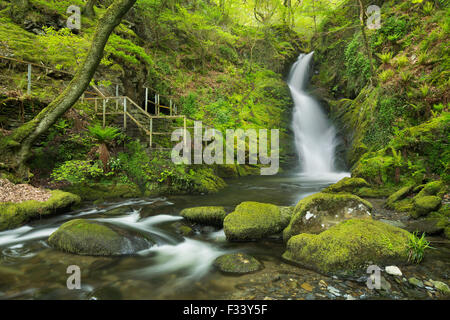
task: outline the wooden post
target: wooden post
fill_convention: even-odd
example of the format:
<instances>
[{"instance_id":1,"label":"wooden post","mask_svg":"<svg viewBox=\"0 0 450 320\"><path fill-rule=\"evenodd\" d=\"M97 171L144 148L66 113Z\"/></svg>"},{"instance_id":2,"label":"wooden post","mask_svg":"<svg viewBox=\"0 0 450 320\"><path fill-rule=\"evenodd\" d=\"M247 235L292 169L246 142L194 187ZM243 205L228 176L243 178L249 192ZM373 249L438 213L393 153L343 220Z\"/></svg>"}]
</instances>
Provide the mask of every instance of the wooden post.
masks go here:
<instances>
[{"instance_id":1,"label":"wooden post","mask_svg":"<svg viewBox=\"0 0 450 320\"><path fill-rule=\"evenodd\" d=\"M31 78L32 68L31 64L28 64L28 70L27 83L28 81L27 86L27 94L30 95L31 95Z\"/></svg>"},{"instance_id":2,"label":"wooden post","mask_svg":"<svg viewBox=\"0 0 450 320\"><path fill-rule=\"evenodd\" d=\"M119 86L120 85L116 84L116 111L118 110L119 102L118 95L119 97Z\"/></svg>"},{"instance_id":3,"label":"wooden post","mask_svg":"<svg viewBox=\"0 0 450 320\"><path fill-rule=\"evenodd\" d=\"M98 101L95 97L95 112L97 115L98 105Z\"/></svg>"},{"instance_id":4,"label":"wooden post","mask_svg":"<svg viewBox=\"0 0 450 320\"><path fill-rule=\"evenodd\" d=\"M148 89L146 86L145 91L145 111L148 112Z\"/></svg>"},{"instance_id":5,"label":"wooden post","mask_svg":"<svg viewBox=\"0 0 450 320\"><path fill-rule=\"evenodd\" d=\"M170 116L172 116L172 100L170 100Z\"/></svg>"},{"instance_id":6,"label":"wooden post","mask_svg":"<svg viewBox=\"0 0 450 320\"><path fill-rule=\"evenodd\" d=\"M127 105L127 101L125 96L124 98L124 116L123 123L124 131L126 131L127 123L126 119Z\"/></svg>"},{"instance_id":7,"label":"wooden post","mask_svg":"<svg viewBox=\"0 0 450 320\"><path fill-rule=\"evenodd\" d=\"M158 93L157 97L157 101L158 111L157 115L159 116L160 112L160 97Z\"/></svg>"},{"instance_id":8,"label":"wooden post","mask_svg":"<svg viewBox=\"0 0 450 320\"><path fill-rule=\"evenodd\" d=\"M107 100L103 99L103 128L105 128L106 124L106 101Z\"/></svg>"},{"instance_id":9,"label":"wooden post","mask_svg":"<svg viewBox=\"0 0 450 320\"><path fill-rule=\"evenodd\" d=\"M153 124L153 120L154 119L150 118L150 134L149 136L150 140L149 138L150 142L150 150L152 147L152 140Z\"/></svg>"}]
</instances>

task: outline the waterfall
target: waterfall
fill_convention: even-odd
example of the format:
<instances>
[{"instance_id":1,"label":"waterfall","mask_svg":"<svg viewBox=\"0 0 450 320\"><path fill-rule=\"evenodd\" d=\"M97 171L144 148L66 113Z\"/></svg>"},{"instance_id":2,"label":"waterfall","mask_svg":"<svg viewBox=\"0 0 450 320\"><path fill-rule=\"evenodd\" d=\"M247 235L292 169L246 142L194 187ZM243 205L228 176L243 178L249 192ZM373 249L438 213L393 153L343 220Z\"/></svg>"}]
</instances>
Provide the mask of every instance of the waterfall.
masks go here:
<instances>
[{"instance_id":1,"label":"waterfall","mask_svg":"<svg viewBox=\"0 0 450 320\"><path fill-rule=\"evenodd\" d=\"M310 77L310 66L314 51L308 54L301 54L292 67L289 74L288 83L294 103L293 124L293 128L295 136L295 145L300 160L302 175L315 179L323 179L333 181L337 181L343 177L350 175L344 172L336 172L335 167L335 151L338 141L335 128L330 122L317 101L305 91Z\"/></svg>"}]
</instances>

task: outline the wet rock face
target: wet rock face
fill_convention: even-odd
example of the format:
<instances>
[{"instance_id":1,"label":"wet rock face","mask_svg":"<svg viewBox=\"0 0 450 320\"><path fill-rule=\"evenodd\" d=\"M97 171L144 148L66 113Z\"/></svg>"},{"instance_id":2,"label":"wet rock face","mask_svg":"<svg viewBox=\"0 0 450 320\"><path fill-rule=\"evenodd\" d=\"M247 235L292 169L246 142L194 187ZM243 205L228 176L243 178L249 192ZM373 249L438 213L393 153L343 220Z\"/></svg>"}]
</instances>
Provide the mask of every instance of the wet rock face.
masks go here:
<instances>
[{"instance_id":1,"label":"wet rock face","mask_svg":"<svg viewBox=\"0 0 450 320\"><path fill-rule=\"evenodd\" d=\"M224 219L227 214L224 207L214 206L210 206L208 207L196 207L183 209L180 213L180 215L190 221L195 222L201 224L216 226L221 227L223 224Z\"/></svg>"},{"instance_id":2,"label":"wet rock face","mask_svg":"<svg viewBox=\"0 0 450 320\"><path fill-rule=\"evenodd\" d=\"M214 265L217 268L221 271L225 273L229 273L242 274L254 272L262 269L263 267L261 263L255 258L246 254L240 253L235 253L233 254L226 254L221 256L215 260Z\"/></svg>"},{"instance_id":3,"label":"wet rock face","mask_svg":"<svg viewBox=\"0 0 450 320\"><path fill-rule=\"evenodd\" d=\"M243 202L234 209L236 210L225 217L224 222L224 230L227 240L236 241L258 240L280 232L289 222L289 215L290 209L282 208L272 204L253 202Z\"/></svg>"},{"instance_id":4,"label":"wet rock face","mask_svg":"<svg viewBox=\"0 0 450 320\"><path fill-rule=\"evenodd\" d=\"M410 233L404 230L378 221L363 219L352 219L343 222L317 235L304 233L291 237L287 244L287 251L282 255L284 259L294 262L322 273L335 273L348 274L363 269L370 264L382 265L397 264L405 264L407 260L407 246Z\"/></svg>"},{"instance_id":5,"label":"wet rock face","mask_svg":"<svg viewBox=\"0 0 450 320\"><path fill-rule=\"evenodd\" d=\"M354 195L344 193L340 194L318 193L300 200L295 208L293 216L288 226L283 232L283 237L286 242L290 237L302 233L319 233L333 226L342 221L355 218L367 219L371 219L371 213L372 207L370 203Z\"/></svg>"},{"instance_id":6,"label":"wet rock face","mask_svg":"<svg viewBox=\"0 0 450 320\"><path fill-rule=\"evenodd\" d=\"M113 225L99 222L81 219L76 219L65 223L49 237L48 242L53 248L67 252L80 255L101 256L113 256L131 254L150 247L155 243L149 237L130 231L119 228Z\"/></svg>"}]
</instances>

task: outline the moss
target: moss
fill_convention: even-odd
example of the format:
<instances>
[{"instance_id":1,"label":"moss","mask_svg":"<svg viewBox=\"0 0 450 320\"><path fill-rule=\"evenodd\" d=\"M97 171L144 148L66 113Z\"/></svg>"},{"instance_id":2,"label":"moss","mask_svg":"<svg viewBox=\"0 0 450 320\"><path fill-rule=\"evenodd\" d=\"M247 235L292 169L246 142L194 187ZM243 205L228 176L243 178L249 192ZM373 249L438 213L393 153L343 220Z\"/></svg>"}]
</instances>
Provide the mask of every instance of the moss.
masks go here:
<instances>
[{"instance_id":1,"label":"moss","mask_svg":"<svg viewBox=\"0 0 450 320\"><path fill-rule=\"evenodd\" d=\"M353 193L354 194L361 197L374 198L379 198L386 197L390 196L394 191L395 193L395 187L390 185L381 185L383 186L369 187L363 187L355 190Z\"/></svg>"},{"instance_id":2,"label":"moss","mask_svg":"<svg viewBox=\"0 0 450 320\"><path fill-rule=\"evenodd\" d=\"M243 202L236 207L234 211L225 217L224 222L224 231L228 240L235 240L240 241L260 239L279 232L286 226L286 219L283 219L278 206L271 204L252 202Z\"/></svg>"},{"instance_id":3,"label":"moss","mask_svg":"<svg viewBox=\"0 0 450 320\"><path fill-rule=\"evenodd\" d=\"M67 252L81 255L104 256L131 254L149 247L153 242L149 238L139 234L122 230L112 225L101 224L97 222L83 219L76 219L65 223L48 238L48 243L55 248Z\"/></svg>"},{"instance_id":4,"label":"moss","mask_svg":"<svg viewBox=\"0 0 450 320\"><path fill-rule=\"evenodd\" d=\"M446 192L446 187L442 181L433 181L424 185L420 192L418 193L417 197L430 196L438 196L441 198Z\"/></svg>"},{"instance_id":5,"label":"moss","mask_svg":"<svg viewBox=\"0 0 450 320\"><path fill-rule=\"evenodd\" d=\"M389 197L386 202L386 206L389 208L393 209L394 207L393 208L394 203L399 201L400 200L404 199L407 195L411 193L411 192L414 187L413 185L409 185L411 186L406 186L401 188L397 191L389 196Z\"/></svg>"},{"instance_id":6,"label":"moss","mask_svg":"<svg viewBox=\"0 0 450 320\"><path fill-rule=\"evenodd\" d=\"M224 180L218 176L216 176L212 170L208 168L203 168L205 169L200 169L196 170L193 178L194 186L194 192L205 193L215 193L219 191L224 188L226 184Z\"/></svg>"},{"instance_id":7,"label":"moss","mask_svg":"<svg viewBox=\"0 0 450 320\"><path fill-rule=\"evenodd\" d=\"M222 227L224 218L227 214L224 207L218 207L211 206L207 207L196 207L183 209L179 214L190 221L196 222L202 224L217 226Z\"/></svg>"},{"instance_id":8,"label":"moss","mask_svg":"<svg viewBox=\"0 0 450 320\"><path fill-rule=\"evenodd\" d=\"M411 212L414 208L414 200L410 198L406 198L406 199L401 200L392 204L392 207L395 211L400 212Z\"/></svg>"},{"instance_id":9,"label":"moss","mask_svg":"<svg viewBox=\"0 0 450 320\"><path fill-rule=\"evenodd\" d=\"M346 193L335 194L325 193L318 193L307 197L299 201L294 210L293 216L289 224L283 232L283 237L286 242L291 237L303 232L318 233L343 220L357 217L364 218L370 218L370 213L372 206L369 202L354 195Z\"/></svg>"},{"instance_id":10,"label":"moss","mask_svg":"<svg viewBox=\"0 0 450 320\"><path fill-rule=\"evenodd\" d=\"M0 203L0 231L3 230L15 228L20 226L34 219L49 215L60 213L67 210L71 207L80 203L80 198L76 195L58 190L52 190L50 199L44 202L41 202L34 200L25 201L20 203Z\"/></svg>"},{"instance_id":11,"label":"moss","mask_svg":"<svg viewBox=\"0 0 450 320\"><path fill-rule=\"evenodd\" d=\"M317 235L309 234L303 234L297 235L289 239L286 252L283 254L283 258L323 273L339 273L348 274L361 269L370 264L385 265L401 264L407 262L407 246L410 233L404 230L378 221L372 220L351 219L343 222Z\"/></svg>"},{"instance_id":12,"label":"moss","mask_svg":"<svg viewBox=\"0 0 450 320\"><path fill-rule=\"evenodd\" d=\"M441 198L440 198L436 196L425 196L421 197L415 197L413 201L414 205L414 211L411 212L411 216L414 218L418 218L418 217L426 215L431 212L434 211L438 210L441 205Z\"/></svg>"},{"instance_id":13,"label":"moss","mask_svg":"<svg viewBox=\"0 0 450 320\"><path fill-rule=\"evenodd\" d=\"M214 266L223 272L228 273L236 273L241 274L254 272L262 269L262 264L258 260L253 257L246 254L240 253L235 253L231 254L226 254L221 256L214 261Z\"/></svg>"},{"instance_id":14,"label":"moss","mask_svg":"<svg viewBox=\"0 0 450 320\"><path fill-rule=\"evenodd\" d=\"M345 192L352 193L357 189L364 187L369 187L370 185L364 179L360 178L355 178L345 177L336 183L331 185L323 190L321 191L323 192L330 193L334 193Z\"/></svg>"}]
</instances>

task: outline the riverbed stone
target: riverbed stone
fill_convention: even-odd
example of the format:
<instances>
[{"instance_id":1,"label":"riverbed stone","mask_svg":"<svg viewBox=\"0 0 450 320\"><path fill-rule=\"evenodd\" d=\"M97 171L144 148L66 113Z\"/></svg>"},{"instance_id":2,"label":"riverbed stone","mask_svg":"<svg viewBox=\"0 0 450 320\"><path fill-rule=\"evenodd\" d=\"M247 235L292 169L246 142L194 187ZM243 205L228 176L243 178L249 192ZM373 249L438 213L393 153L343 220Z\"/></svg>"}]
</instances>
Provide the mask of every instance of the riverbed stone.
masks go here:
<instances>
[{"instance_id":1,"label":"riverbed stone","mask_svg":"<svg viewBox=\"0 0 450 320\"><path fill-rule=\"evenodd\" d=\"M410 277L408 280L408 281L411 285L421 288L425 287L424 286L424 285L422 281L414 277Z\"/></svg>"},{"instance_id":2,"label":"riverbed stone","mask_svg":"<svg viewBox=\"0 0 450 320\"><path fill-rule=\"evenodd\" d=\"M397 276L402 276L402 273L400 269L396 266L386 266L385 269L386 273L390 275Z\"/></svg>"},{"instance_id":3,"label":"riverbed stone","mask_svg":"<svg viewBox=\"0 0 450 320\"><path fill-rule=\"evenodd\" d=\"M262 264L255 258L249 255L242 253L233 253L229 254L226 254L219 257L214 261L214 266L224 273L229 273L242 274L254 272L262 269Z\"/></svg>"},{"instance_id":4,"label":"riverbed stone","mask_svg":"<svg viewBox=\"0 0 450 320\"><path fill-rule=\"evenodd\" d=\"M445 282L431 280L430 282L434 285L435 288L446 295L450 295L450 289L448 285L444 283Z\"/></svg>"},{"instance_id":5,"label":"riverbed stone","mask_svg":"<svg viewBox=\"0 0 450 320\"><path fill-rule=\"evenodd\" d=\"M279 207L275 205L271 204L247 201L238 205L233 212L227 215L224 220L224 230L227 240L236 241L258 240L280 232L287 224L289 222L285 215L282 215Z\"/></svg>"},{"instance_id":6,"label":"riverbed stone","mask_svg":"<svg viewBox=\"0 0 450 320\"><path fill-rule=\"evenodd\" d=\"M288 242L283 258L290 261L325 274L335 273L342 274L351 274L355 271L362 270L369 264L384 265L393 263L398 264L406 263L408 256L406 251L410 234L404 230L378 221L365 219L351 219L342 222L317 235L304 233L291 237Z\"/></svg>"},{"instance_id":7,"label":"riverbed stone","mask_svg":"<svg viewBox=\"0 0 450 320\"><path fill-rule=\"evenodd\" d=\"M366 219L371 219L371 215L372 205L367 201L349 193L336 194L326 193L318 193L307 197L299 201L294 210L293 216L289 224L283 231L283 237L286 242L292 236L303 233L312 233L316 234L326 230L340 222L349 219L357 218Z\"/></svg>"},{"instance_id":8,"label":"riverbed stone","mask_svg":"<svg viewBox=\"0 0 450 320\"><path fill-rule=\"evenodd\" d=\"M32 220L46 216L61 213L80 203L81 201L80 197L74 194L73 194L59 190L51 190L51 197L46 201L29 200L18 203L12 203L8 202L0 203L0 231L16 228Z\"/></svg>"},{"instance_id":9,"label":"riverbed stone","mask_svg":"<svg viewBox=\"0 0 450 320\"><path fill-rule=\"evenodd\" d=\"M346 177L335 183L333 184L324 189L322 192L329 193L339 193L343 192L348 193L352 193L357 189L364 187L368 187L370 186L368 182L364 179L362 178L354 178Z\"/></svg>"},{"instance_id":10,"label":"riverbed stone","mask_svg":"<svg viewBox=\"0 0 450 320\"><path fill-rule=\"evenodd\" d=\"M48 239L48 243L54 248L67 252L80 255L101 256L113 256L131 254L150 247L155 243L149 237L133 231L125 230L111 224L104 223L100 223L96 221L83 219L76 219L67 222L60 226Z\"/></svg>"},{"instance_id":11,"label":"riverbed stone","mask_svg":"<svg viewBox=\"0 0 450 320\"><path fill-rule=\"evenodd\" d=\"M202 207L198 207L186 208L181 211L180 215L190 221L195 222L200 224L211 225L220 227L223 225L223 221L227 214L224 207L218 206L204 206Z\"/></svg>"}]
</instances>

